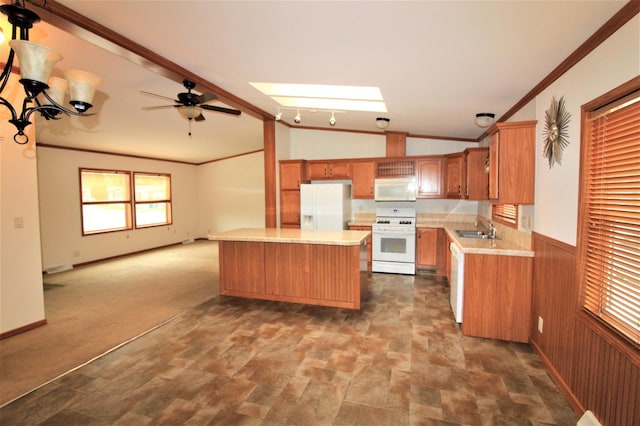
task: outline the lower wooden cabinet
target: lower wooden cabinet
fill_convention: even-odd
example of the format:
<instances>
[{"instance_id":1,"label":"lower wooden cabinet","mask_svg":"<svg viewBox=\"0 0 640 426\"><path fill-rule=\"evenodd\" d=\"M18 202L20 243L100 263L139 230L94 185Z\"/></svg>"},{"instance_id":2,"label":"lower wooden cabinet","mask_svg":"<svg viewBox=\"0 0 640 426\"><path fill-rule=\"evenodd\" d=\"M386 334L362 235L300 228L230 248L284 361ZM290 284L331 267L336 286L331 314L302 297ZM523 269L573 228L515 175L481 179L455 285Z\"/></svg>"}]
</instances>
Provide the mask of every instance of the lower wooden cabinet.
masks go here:
<instances>
[{"instance_id":1,"label":"lower wooden cabinet","mask_svg":"<svg viewBox=\"0 0 640 426\"><path fill-rule=\"evenodd\" d=\"M462 333L466 335L520 342L527 342L530 334L531 318L532 283L533 257L473 254L465 253L464 260L464 296Z\"/></svg>"},{"instance_id":2,"label":"lower wooden cabinet","mask_svg":"<svg viewBox=\"0 0 640 426\"><path fill-rule=\"evenodd\" d=\"M434 272L438 275L446 275L446 251L444 250L446 243L446 236L443 228L425 228L419 227L416 232L416 268L417 272Z\"/></svg>"},{"instance_id":3,"label":"lower wooden cabinet","mask_svg":"<svg viewBox=\"0 0 640 426\"><path fill-rule=\"evenodd\" d=\"M368 271L372 271L372 235L370 234L366 241L367 247L367 267ZM371 232L373 227L369 226L365 226L354 225L350 226L349 225L349 230L356 230L367 231Z\"/></svg>"}]
</instances>

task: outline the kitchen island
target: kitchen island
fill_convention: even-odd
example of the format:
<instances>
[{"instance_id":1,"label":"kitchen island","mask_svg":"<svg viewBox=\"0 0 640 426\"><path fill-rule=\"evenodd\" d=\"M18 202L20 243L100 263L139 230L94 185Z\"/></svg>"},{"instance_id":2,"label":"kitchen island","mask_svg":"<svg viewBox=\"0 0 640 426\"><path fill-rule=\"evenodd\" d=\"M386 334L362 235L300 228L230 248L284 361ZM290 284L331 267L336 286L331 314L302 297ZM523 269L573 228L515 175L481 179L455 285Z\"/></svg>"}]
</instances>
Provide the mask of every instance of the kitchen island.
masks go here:
<instances>
[{"instance_id":1,"label":"kitchen island","mask_svg":"<svg viewBox=\"0 0 640 426\"><path fill-rule=\"evenodd\" d=\"M361 303L369 294L369 282L367 270L367 254L366 241L370 233L366 231L321 231L284 228L242 228L208 236L210 240L219 241L220 295L318 305L352 309L360 309Z\"/></svg>"}]
</instances>

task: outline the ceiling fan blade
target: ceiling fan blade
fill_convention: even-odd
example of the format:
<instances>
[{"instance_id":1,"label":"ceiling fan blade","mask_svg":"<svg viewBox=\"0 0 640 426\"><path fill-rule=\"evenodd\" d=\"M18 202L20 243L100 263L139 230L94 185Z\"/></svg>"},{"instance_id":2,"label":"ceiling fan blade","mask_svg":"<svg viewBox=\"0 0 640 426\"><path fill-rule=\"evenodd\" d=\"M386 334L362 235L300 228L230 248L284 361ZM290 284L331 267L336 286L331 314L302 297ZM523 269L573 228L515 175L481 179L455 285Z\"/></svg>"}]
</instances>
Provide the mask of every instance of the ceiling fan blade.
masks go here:
<instances>
[{"instance_id":1,"label":"ceiling fan blade","mask_svg":"<svg viewBox=\"0 0 640 426\"><path fill-rule=\"evenodd\" d=\"M212 93L206 92L196 97L198 104L202 104L210 102L217 99L217 96Z\"/></svg>"},{"instance_id":2,"label":"ceiling fan blade","mask_svg":"<svg viewBox=\"0 0 640 426\"><path fill-rule=\"evenodd\" d=\"M194 120L198 122L199 121L204 121L205 119L204 115L202 114L200 114L200 115L194 118Z\"/></svg>"},{"instance_id":3,"label":"ceiling fan blade","mask_svg":"<svg viewBox=\"0 0 640 426\"><path fill-rule=\"evenodd\" d=\"M154 97L170 101L171 103L175 102L177 101L172 98L171 98L156 94L149 92L143 91L139 91L140 93L145 95Z\"/></svg>"},{"instance_id":4,"label":"ceiling fan blade","mask_svg":"<svg viewBox=\"0 0 640 426\"><path fill-rule=\"evenodd\" d=\"M152 110L165 109L174 108L182 105L165 105L163 106L158 106L142 107L143 110Z\"/></svg>"},{"instance_id":5,"label":"ceiling fan blade","mask_svg":"<svg viewBox=\"0 0 640 426\"><path fill-rule=\"evenodd\" d=\"M216 106L208 105L201 105L199 106L203 109L214 111L221 112L234 115L241 115L241 111L234 109Z\"/></svg>"}]
</instances>

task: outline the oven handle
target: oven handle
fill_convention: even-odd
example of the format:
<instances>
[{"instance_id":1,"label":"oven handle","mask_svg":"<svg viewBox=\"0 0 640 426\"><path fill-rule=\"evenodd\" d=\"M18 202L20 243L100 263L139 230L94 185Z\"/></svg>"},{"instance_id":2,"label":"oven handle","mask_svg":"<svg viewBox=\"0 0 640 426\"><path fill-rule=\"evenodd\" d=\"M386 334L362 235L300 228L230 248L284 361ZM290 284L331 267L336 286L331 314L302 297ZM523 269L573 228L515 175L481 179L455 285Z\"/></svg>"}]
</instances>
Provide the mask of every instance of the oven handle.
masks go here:
<instances>
[{"instance_id":1,"label":"oven handle","mask_svg":"<svg viewBox=\"0 0 640 426\"><path fill-rule=\"evenodd\" d=\"M411 236L416 234L415 229L397 229L393 228L389 229L390 228L373 228L371 233L375 233L387 235L406 235Z\"/></svg>"}]
</instances>

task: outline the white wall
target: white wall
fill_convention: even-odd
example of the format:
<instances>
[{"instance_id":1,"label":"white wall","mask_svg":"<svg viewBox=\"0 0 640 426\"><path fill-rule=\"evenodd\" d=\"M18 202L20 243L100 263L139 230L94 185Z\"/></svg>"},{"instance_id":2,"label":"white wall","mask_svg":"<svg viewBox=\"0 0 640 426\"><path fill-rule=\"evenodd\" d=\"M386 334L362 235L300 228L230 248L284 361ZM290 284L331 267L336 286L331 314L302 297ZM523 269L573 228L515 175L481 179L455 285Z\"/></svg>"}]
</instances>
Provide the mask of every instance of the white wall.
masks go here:
<instances>
[{"instance_id":1,"label":"white wall","mask_svg":"<svg viewBox=\"0 0 640 426\"><path fill-rule=\"evenodd\" d=\"M242 227L254 227L263 228L265 224L264 157L264 152L260 152L198 166L197 175L198 189L197 187L198 235L205 237L209 234Z\"/></svg>"},{"instance_id":2,"label":"white wall","mask_svg":"<svg viewBox=\"0 0 640 426\"><path fill-rule=\"evenodd\" d=\"M538 122L536 136L537 142L535 188L535 231L572 245L576 245L577 227L580 151L580 122L581 106L640 74L640 17L636 16L585 58L540 94L536 99L536 115ZM556 164L550 169L547 161L543 156L543 143L541 135L544 127L544 117L553 96L557 99L564 96L567 109L571 116L568 132L570 145L564 151L561 164Z\"/></svg>"},{"instance_id":3,"label":"white wall","mask_svg":"<svg viewBox=\"0 0 640 426\"><path fill-rule=\"evenodd\" d=\"M40 228L38 218L37 168L32 144L21 146L12 141L16 128L7 122L10 117L8 109L0 106L0 333L35 323L44 319L44 302L42 284L40 246ZM2 95L14 105L21 106L19 99L24 97L22 86L17 83L17 76L12 75ZM34 125L27 127L27 133L33 143L35 139L33 135Z\"/></svg>"},{"instance_id":4,"label":"white wall","mask_svg":"<svg viewBox=\"0 0 640 426\"><path fill-rule=\"evenodd\" d=\"M65 265L77 264L180 242L186 239L199 237L197 223L198 219L197 166L170 162L84 152L42 147L38 147L38 171L40 199L40 220L42 231L42 260L44 269ZM173 225L85 236L81 235L81 225L79 168L111 169L144 172L170 173L172 180L172 199Z\"/></svg>"}]
</instances>

